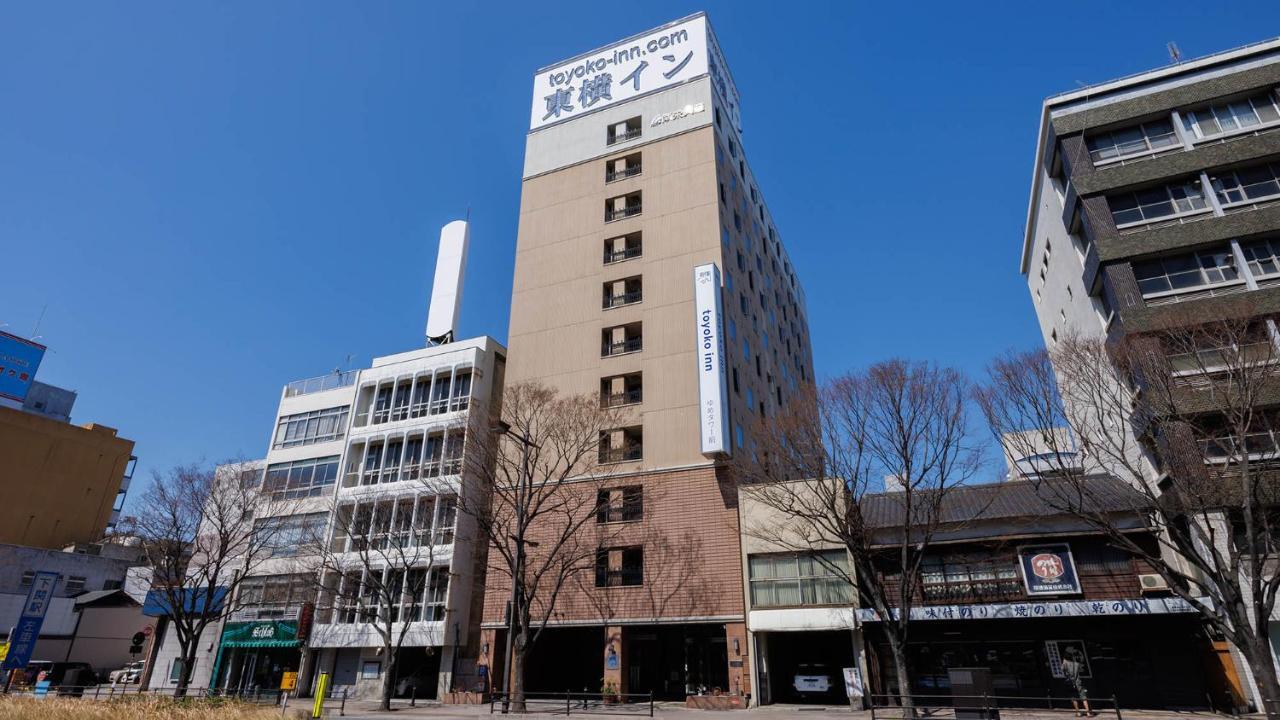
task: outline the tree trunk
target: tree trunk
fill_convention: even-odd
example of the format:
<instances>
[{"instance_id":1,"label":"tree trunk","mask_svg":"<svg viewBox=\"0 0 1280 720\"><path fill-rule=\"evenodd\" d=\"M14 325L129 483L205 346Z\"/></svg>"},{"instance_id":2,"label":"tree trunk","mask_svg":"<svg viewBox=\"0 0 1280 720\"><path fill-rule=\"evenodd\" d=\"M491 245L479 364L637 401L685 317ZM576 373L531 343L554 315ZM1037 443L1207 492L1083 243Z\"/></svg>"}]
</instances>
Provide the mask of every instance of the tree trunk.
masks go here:
<instances>
[{"instance_id":1,"label":"tree trunk","mask_svg":"<svg viewBox=\"0 0 1280 720\"><path fill-rule=\"evenodd\" d=\"M906 645L893 630L886 632L895 667L898 686L898 696L903 718L915 718L916 714L911 689L912 685L909 665L906 655Z\"/></svg>"},{"instance_id":2,"label":"tree trunk","mask_svg":"<svg viewBox=\"0 0 1280 720\"><path fill-rule=\"evenodd\" d=\"M526 708L524 684L525 655L527 644L527 635L523 630L517 634L513 647L512 658L510 696L510 710L514 713L526 713Z\"/></svg>"},{"instance_id":3,"label":"tree trunk","mask_svg":"<svg viewBox=\"0 0 1280 720\"><path fill-rule=\"evenodd\" d=\"M1248 646L1242 649L1257 686L1262 706L1258 708L1258 712L1263 712L1269 720L1280 720L1280 681L1278 681L1271 647L1264 628L1263 632L1254 633Z\"/></svg>"},{"instance_id":4,"label":"tree trunk","mask_svg":"<svg viewBox=\"0 0 1280 720\"><path fill-rule=\"evenodd\" d=\"M395 650L389 645L384 645L384 653L387 657L387 661L382 680L380 703L379 708L383 711L391 711L391 699L393 694L395 683L395 675L397 663Z\"/></svg>"},{"instance_id":5,"label":"tree trunk","mask_svg":"<svg viewBox=\"0 0 1280 720\"><path fill-rule=\"evenodd\" d=\"M192 643L190 649L182 649L180 655L181 666L177 684L174 691L174 698L182 698L186 696L192 678L195 660L196 651L198 644Z\"/></svg>"}]
</instances>

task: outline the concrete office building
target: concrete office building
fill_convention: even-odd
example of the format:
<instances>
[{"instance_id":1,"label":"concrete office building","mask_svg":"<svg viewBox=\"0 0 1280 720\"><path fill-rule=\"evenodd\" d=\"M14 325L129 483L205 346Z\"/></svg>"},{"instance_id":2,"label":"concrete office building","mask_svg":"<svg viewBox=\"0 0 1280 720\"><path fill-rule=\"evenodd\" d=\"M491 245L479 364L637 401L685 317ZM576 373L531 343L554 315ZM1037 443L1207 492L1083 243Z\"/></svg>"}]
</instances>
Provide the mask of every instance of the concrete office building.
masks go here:
<instances>
[{"instance_id":1,"label":"concrete office building","mask_svg":"<svg viewBox=\"0 0 1280 720\"><path fill-rule=\"evenodd\" d=\"M1192 322L1230 318L1255 318L1256 342L1280 347L1275 315L1280 308L1280 50L1278 39L1204 57L1050 97L1044 102L1021 262L1047 347L1052 348L1069 333L1131 339ZM1260 397L1258 434L1249 438L1250 447L1273 449L1259 454L1258 461L1274 456L1280 429L1280 398ZM1187 358L1165 350L1175 380ZM1197 350L1203 360L1215 351L1208 347Z\"/></svg>"},{"instance_id":2,"label":"concrete office building","mask_svg":"<svg viewBox=\"0 0 1280 720\"><path fill-rule=\"evenodd\" d=\"M464 461L466 430L474 421L487 428L500 406L506 349L490 337L454 340L468 232L465 222L454 222L443 229L426 347L373 359L369 367L289 383L282 391L266 458L247 468L278 501L281 530L270 558L241 583L225 623L214 634L220 651L213 658L212 685L234 691L279 688L285 673L297 673L299 690L309 690L319 672L329 672L334 692L348 691L353 697L378 695L386 666L381 637L369 621L373 583L393 583L403 588L401 604L390 609L397 633L408 622L394 681L397 695L431 699L474 676L479 647L479 609L484 551L471 517L457 512L457 496L471 487ZM329 537L322 591L317 589L311 537ZM369 560L357 559L362 544L402 551L368 554ZM165 664L161 659L153 683L161 686L177 673L158 674ZM397 563L385 568L378 563L394 555Z\"/></svg>"},{"instance_id":3,"label":"concrete office building","mask_svg":"<svg viewBox=\"0 0 1280 720\"><path fill-rule=\"evenodd\" d=\"M601 689L601 676L624 691L678 699L701 692L749 693L735 494L730 488L723 461L734 454L753 452L752 427L759 415L773 413L813 376L804 294L744 153L738 95L706 16L700 13L539 70L535 75L525 159L509 335L508 383L538 381L567 395L596 394L605 406L620 408L626 420L601 438L599 461L609 465L619 494L644 509L618 521L651 523L668 538L697 549L697 571L687 586L638 589L625 586L663 583L647 545L601 548L595 582L624 586L603 588L615 610L605 619L579 588L566 588L529 664L528 690ZM490 569L484 609L487 645L501 649L509 580ZM502 678L500 653L494 653L494 678ZM641 597L666 597L660 608Z\"/></svg>"}]
</instances>

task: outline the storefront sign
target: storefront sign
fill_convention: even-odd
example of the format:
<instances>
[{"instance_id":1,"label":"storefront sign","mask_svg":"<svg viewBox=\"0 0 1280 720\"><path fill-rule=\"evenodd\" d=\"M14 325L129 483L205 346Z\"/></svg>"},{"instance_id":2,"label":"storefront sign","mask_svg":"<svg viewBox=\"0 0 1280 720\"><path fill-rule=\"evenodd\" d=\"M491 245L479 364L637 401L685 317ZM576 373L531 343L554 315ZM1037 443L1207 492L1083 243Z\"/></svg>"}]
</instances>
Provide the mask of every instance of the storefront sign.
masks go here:
<instances>
[{"instance_id":1,"label":"storefront sign","mask_svg":"<svg viewBox=\"0 0 1280 720\"><path fill-rule=\"evenodd\" d=\"M657 115L650 121L650 126L653 127L687 117L696 114L701 113L705 111L705 103L688 104L680 109L670 112Z\"/></svg>"},{"instance_id":2,"label":"storefront sign","mask_svg":"<svg viewBox=\"0 0 1280 720\"><path fill-rule=\"evenodd\" d=\"M696 16L614 44L606 48L553 65L534 76L530 129L534 130L709 74L708 27L705 16ZM718 87L723 94L736 93L722 68L716 68L722 78Z\"/></svg>"},{"instance_id":3,"label":"storefront sign","mask_svg":"<svg viewBox=\"0 0 1280 720\"><path fill-rule=\"evenodd\" d=\"M227 647L277 647L298 645L300 641L297 620L262 620L251 622L228 623L222 637L222 644Z\"/></svg>"},{"instance_id":4,"label":"storefront sign","mask_svg":"<svg viewBox=\"0 0 1280 720\"><path fill-rule=\"evenodd\" d=\"M1146 599L1086 601L1082 600L962 605L933 605L911 608L910 616L911 620L962 620L1029 619L1061 617L1090 617L1158 615L1197 612L1191 604L1180 598L1154 598ZM856 610L860 622L874 622L880 619L875 610L864 608Z\"/></svg>"},{"instance_id":5,"label":"storefront sign","mask_svg":"<svg viewBox=\"0 0 1280 720\"><path fill-rule=\"evenodd\" d=\"M1027 593L1032 596L1049 595L1078 594L1081 590L1076 570L1069 546L1065 544L1025 546L1019 548L1020 565Z\"/></svg>"},{"instance_id":6,"label":"storefront sign","mask_svg":"<svg viewBox=\"0 0 1280 720\"><path fill-rule=\"evenodd\" d=\"M0 331L0 396L19 402L25 401L46 349L44 345Z\"/></svg>"},{"instance_id":7,"label":"storefront sign","mask_svg":"<svg viewBox=\"0 0 1280 720\"><path fill-rule=\"evenodd\" d=\"M701 451L704 455L727 454L728 450L726 439L727 433L727 383L720 274L714 263L695 267L694 272L696 321L695 325L699 384L699 424L701 439Z\"/></svg>"}]
</instances>

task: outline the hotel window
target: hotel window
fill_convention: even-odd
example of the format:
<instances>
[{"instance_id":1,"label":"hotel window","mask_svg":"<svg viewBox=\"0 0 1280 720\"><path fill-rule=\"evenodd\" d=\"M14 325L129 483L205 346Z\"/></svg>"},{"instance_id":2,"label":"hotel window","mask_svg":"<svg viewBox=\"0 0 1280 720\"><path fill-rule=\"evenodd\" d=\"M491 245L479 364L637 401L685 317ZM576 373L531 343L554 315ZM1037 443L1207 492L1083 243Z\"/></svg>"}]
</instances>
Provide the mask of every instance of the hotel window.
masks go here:
<instances>
[{"instance_id":1,"label":"hotel window","mask_svg":"<svg viewBox=\"0 0 1280 720\"><path fill-rule=\"evenodd\" d=\"M634 461L641 460L643 456L643 431L641 426L633 426L599 432L599 456L598 460L600 464Z\"/></svg>"},{"instance_id":2,"label":"hotel window","mask_svg":"<svg viewBox=\"0 0 1280 720\"><path fill-rule=\"evenodd\" d=\"M632 546L621 548L601 548L597 550L595 569L595 586L601 587L639 586L643 584L643 546Z\"/></svg>"},{"instance_id":3,"label":"hotel window","mask_svg":"<svg viewBox=\"0 0 1280 720\"><path fill-rule=\"evenodd\" d=\"M639 404L642 400L642 373L629 373L629 374L606 377L601 380L600 392L601 408L607 408L618 407Z\"/></svg>"},{"instance_id":4,"label":"hotel window","mask_svg":"<svg viewBox=\"0 0 1280 720\"><path fill-rule=\"evenodd\" d=\"M597 523L620 522L628 522L641 520L643 516L643 488L639 485L599 490L597 494Z\"/></svg>"},{"instance_id":5,"label":"hotel window","mask_svg":"<svg viewBox=\"0 0 1280 720\"><path fill-rule=\"evenodd\" d=\"M642 132L641 118L637 116L618 123L613 124L608 127L606 140L608 145L612 145L616 143L623 142L640 137Z\"/></svg>"},{"instance_id":6,"label":"hotel window","mask_svg":"<svg viewBox=\"0 0 1280 720\"><path fill-rule=\"evenodd\" d=\"M640 191L630 193L606 199L605 216L605 221L610 222L639 215L642 211L642 199Z\"/></svg>"},{"instance_id":7,"label":"hotel window","mask_svg":"<svg viewBox=\"0 0 1280 720\"><path fill-rule=\"evenodd\" d=\"M1280 196L1280 163L1268 163L1262 165L1223 172L1215 174L1211 182L1221 204L1225 207L1269 199Z\"/></svg>"},{"instance_id":8,"label":"hotel window","mask_svg":"<svg viewBox=\"0 0 1280 720\"><path fill-rule=\"evenodd\" d=\"M640 351L642 347L642 324L637 322L606 328L602 332L602 340L601 357L607 357Z\"/></svg>"},{"instance_id":9,"label":"hotel window","mask_svg":"<svg viewBox=\"0 0 1280 720\"><path fill-rule=\"evenodd\" d=\"M290 463L278 463L267 466L263 487L263 491L273 493L279 498L293 498L317 496L327 487L335 483L337 479L339 456L303 460Z\"/></svg>"},{"instance_id":10,"label":"hotel window","mask_svg":"<svg viewBox=\"0 0 1280 720\"><path fill-rule=\"evenodd\" d=\"M1088 138L1086 142L1092 159L1095 164L1123 158L1146 154L1181 145L1180 140L1171 122L1167 117L1130 127L1101 133Z\"/></svg>"},{"instance_id":11,"label":"hotel window","mask_svg":"<svg viewBox=\"0 0 1280 720\"><path fill-rule=\"evenodd\" d=\"M1241 250L1248 264L1249 269L1255 278L1259 278L1280 274L1280 238L1273 238L1241 243Z\"/></svg>"},{"instance_id":12,"label":"hotel window","mask_svg":"<svg viewBox=\"0 0 1280 720\"><path fill-rule=\"evenodd\" d=\"M1109 196L1107 200L1117 227L1122 228L1167 218L1171 218L1203 212L1209 209L1198 180L1188 180L1138 191Z\"/></svg>"},{"instance_id":13,"label":"hotel window","mask_svg":"<svg viewBox=\"0 0 1280 720\"><path fill-rule=\"evenodd\" d=\"M1258 95L1183 113L1184 127L1197 139L1206 139L1268 125L1280 121L1280 110L1277 106L1276 97L1273 92L1266 92Z\"/></svg>"},{"instance_id":14,"label":"hotel window","mask_svg":"<svg viewBox=\"0 0 1280 720\"><path fill-rule=\"evenodd\" d=\"M853 602L853 588L848 579L850 571L846 552L842 550L822 551L814 555L786 553L752 555L748 558L752 606L757 608L815 605L847 605Z\"/></svg>"},{"instance_id":15,"label":"hotel window","mask_svg":"<svg viewBox=\"0 0 1280 720\"><path fill-rule=\"evenodd\" d=\"M602 284L602 308L607 309L642 302L642 276L633 276Z\"/></svg>"},{"instance_id":16,"label":"hotel window","mask_svg":"<svg viewBox=\"0 0 1280 720\"><path fill-rule=\"evenodd\" d=\"M69 596L77 595L84 591L86 582L86 578L82 576L69 576L66 581L64 588L64 592Z\"/></svg>"},{"instance_id":17,"label":"hotel window","mask_svg":"<svg viewBox=\"0 0 1280 720\"><path fill-rule=\"evenodd\" d=\"M606 182L614 182L636 176L642 172L641 153L633 153L633 154L607 161L605 177Z\"/></svg>"},{"instance_id":18,"label":"hotel window","mask_svg":"<svg viewBox=\"0 0 1280 720\"><path fill-rule=\"evenodd\" d=\"M625 261L642 255L642 235L639 231L622 236L606 239L604 243L604 265Z\"/></svg>"},{"instance_id":19,"label":"hotel window","mask_svg":"<svg viewBox=\"0 0 1280 720\"><path fill-rule=\"evenodd\" d=\"M1240 282L1234 255L1229 246L1215 249L1162 257L1133 263L1133 272L1144 297L1187 291L1224 284Z\"/></svg>"},{"instance_id":20,"label":"hotel window","mask_svg":"<svg viewBox=\"0 0 1280 720\"><path fill-rule=\"evenodd\" d=\"M342 437L345 431L349 405L285 416L279 419L273 447L278 449L334 440Z\"/></svg>"},{"instance_id":21,"label":"hotel window","mask_svg":"<svg viewBox=\"0 0 1280 720\"><path fill-rule=\"evenodd\" d=\"M282 616L285 608L299 605L314 599L315 593L309 576L300 574L286 575L261 576L245 578L241 583L238 593L238 604L241 609L255 609L266 606L276 608L278 616ZM268 617L261 612L257 612L258 618Z\"/></svg>"}]
</instances>

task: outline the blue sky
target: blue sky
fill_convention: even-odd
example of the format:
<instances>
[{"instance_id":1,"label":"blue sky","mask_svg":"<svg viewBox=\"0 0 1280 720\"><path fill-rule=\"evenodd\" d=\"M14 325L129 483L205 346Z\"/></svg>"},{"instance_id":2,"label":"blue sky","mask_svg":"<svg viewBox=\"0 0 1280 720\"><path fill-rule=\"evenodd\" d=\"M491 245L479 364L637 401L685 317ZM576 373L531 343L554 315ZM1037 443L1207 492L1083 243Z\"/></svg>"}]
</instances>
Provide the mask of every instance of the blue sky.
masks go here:
<instances>
[{"instance_id":1,"label":"blue sky","mask_svg":"<svg viewBox=\"0 0 1280 720\"><path fill-rule=\"evenodd\" d=\"M826 376L892 356L935 360L976 372L998 351L1039 344L1032 307L1017 267L1040 100L1043 96L1165 64L1170 39L1191 57L1264 39L1280 30L1280 2L1071 3L695 2L653 0L644 3L248 2L216 3L7 3L0 11L0 326L26 337L35 328L50 350L38 378L80 391L74 421L107 423L136 441L141 473L182 462L264 454L282 384L420 345L439 227L470 210L474 227L460 332L505 338L531 78L536 68L704 8L709 12L742 96L745 149L807 292L818 374Z\"/></svg>"}]
</instances>

